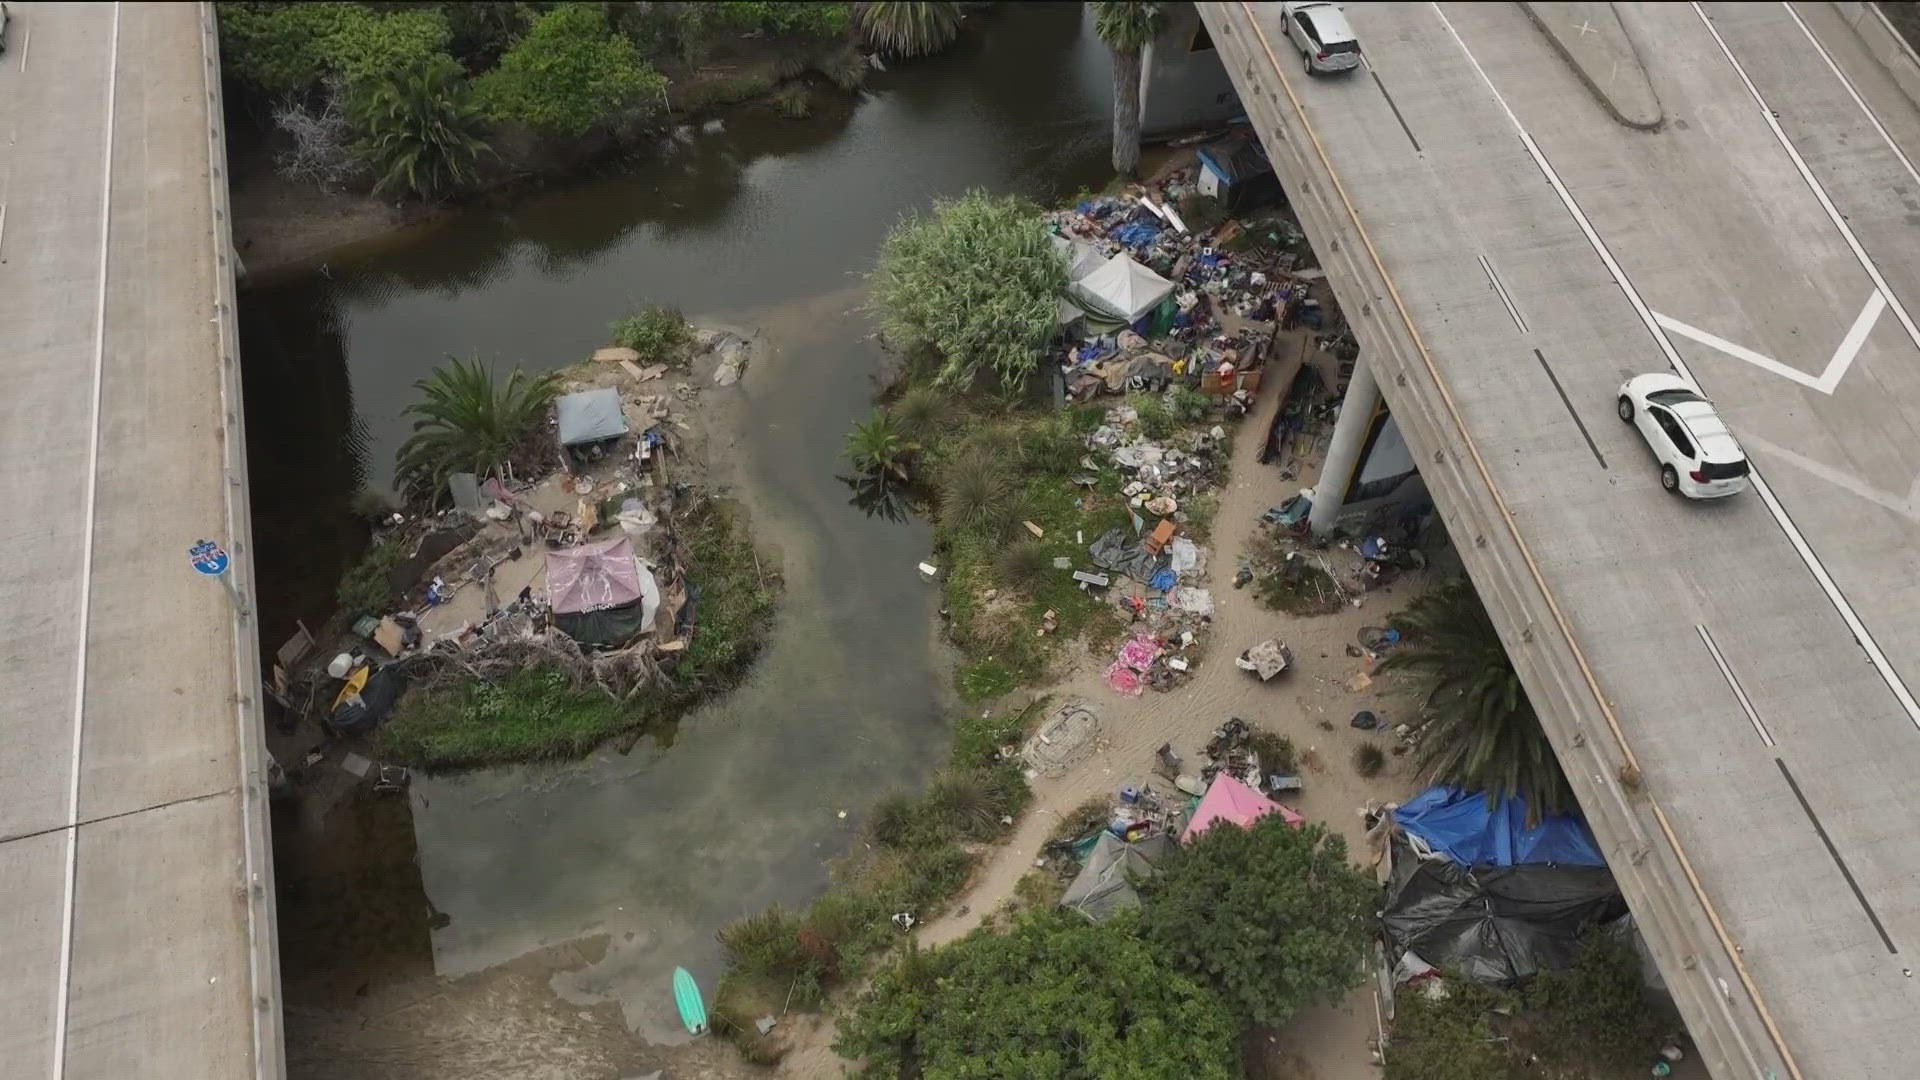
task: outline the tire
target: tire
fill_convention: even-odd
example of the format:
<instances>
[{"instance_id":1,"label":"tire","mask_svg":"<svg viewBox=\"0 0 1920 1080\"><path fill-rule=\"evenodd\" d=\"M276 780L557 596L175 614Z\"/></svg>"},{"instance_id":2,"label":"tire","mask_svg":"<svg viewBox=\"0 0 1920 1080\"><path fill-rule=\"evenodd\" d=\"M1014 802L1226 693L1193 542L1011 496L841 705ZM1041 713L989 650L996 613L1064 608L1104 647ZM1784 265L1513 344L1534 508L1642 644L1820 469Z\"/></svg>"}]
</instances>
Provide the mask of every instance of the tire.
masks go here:
<instances>
[{"instance_id":1,"label":"tire","mask_svg":"<svg viewBox=\"0 0 1920 1080\"><path fill-rule=\"evenodd\" d=\"M1313 67L1311 55L1303 51L1302 55L1305 74L1310 77L1317 75Z\"/></svg>"},{"instance_id":2,"label":"tire","mask_svg":"<svg viewBox=\"0 0 1920 1080\"><path fill-rule=\"evenodd\" d=\"M1632 423L1634 418L1635 410L1631 399L1625 395L1621 395L1618 399L1616 412L1623 422Z\"/></svg>"},{"instance_id":3,"label":"tire","mask_svg":"<svg viewBox=\"0 0 1920 1080\"><path fill-rule=\"evenodd\" d=\"M1660 476L1662 486L1668 491L1675 494L1679 494L1678 473L1674 466L1667 464L1662 464Z\"/></svg>"}]
</instances>

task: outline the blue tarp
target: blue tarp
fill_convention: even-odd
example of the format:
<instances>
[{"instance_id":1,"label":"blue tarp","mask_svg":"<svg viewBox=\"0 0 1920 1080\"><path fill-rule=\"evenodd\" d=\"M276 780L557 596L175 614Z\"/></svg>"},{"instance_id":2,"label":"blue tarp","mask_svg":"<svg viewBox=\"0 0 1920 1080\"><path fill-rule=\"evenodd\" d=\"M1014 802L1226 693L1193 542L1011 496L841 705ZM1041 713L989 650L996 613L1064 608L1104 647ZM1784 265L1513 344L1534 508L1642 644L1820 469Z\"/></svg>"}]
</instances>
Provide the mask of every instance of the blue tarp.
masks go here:
<instances>
[{"instance_id":1,"label":"blue tarp","mask_svg":"<svg viewBox=\"0 0 1920 1080\"><path fill-rule=\"evenodd\" d=\"M1527 828L1527 808L1524 800L1510 795L1490 808L1484 792L1466 792L1450 787L1433 787L1401 805L1393 816L1400 827L1456 862L1468 867L1552 864L1564 866L1605 867L1605 861L1590 830L1581 819L1569 816L1546 817L1537 827Z\"/></svg>"}]
</instances>

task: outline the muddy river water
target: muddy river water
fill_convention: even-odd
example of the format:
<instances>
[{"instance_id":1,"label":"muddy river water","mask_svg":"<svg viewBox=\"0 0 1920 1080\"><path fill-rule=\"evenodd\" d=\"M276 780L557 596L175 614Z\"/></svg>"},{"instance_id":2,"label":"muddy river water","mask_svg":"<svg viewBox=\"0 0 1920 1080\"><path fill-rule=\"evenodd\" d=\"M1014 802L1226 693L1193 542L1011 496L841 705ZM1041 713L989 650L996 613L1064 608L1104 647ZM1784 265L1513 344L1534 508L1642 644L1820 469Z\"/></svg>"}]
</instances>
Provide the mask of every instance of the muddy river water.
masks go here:
<instances>
[{"instance_id":1,"label":"muddy river water","mask_svg":"<svg viewBox=\"0 0 1920 1080\"><path fill-rule=\"evenodd\" d=\"M676 1033L667 975L683 963L710 989L721 968L715 929L770 902L802 903L825 884L827 860L844 852L877 792L918 784L946 754L949 680L935 631L936 594L913 571L929 543L924 525L863 517L834 476L843 434L866 409L882 359L861 311L861 281L885 232L901 213L975 186L1055 199L1105 179L1109 62L1077 5L1007 5L955 53L877 77L864 98L795 122L749 112L688 133L608 176L578 182L500 210L474 211L243 294L242 318L264 635L271 649L294 624L324 620L333 583L363 541L345 508L356 487L387 485L414 382L451 353L543 368L569 364L603 342L607 322L643 301L759 330L772 348L738 388L715 390L714 474L748 507L756 536L781 560L789 592L769 649L745 686L681 724L672 744L603 751L579 763L416 780L410 805L351 799L326 814L277 816L283 957L289 1002L373 980L476 972L549 945L596 935L608 943L596 963L555 977L554 989L571 1001L620 1003L629 1026L651 1041Z\"/></svg>"}]
</instances>

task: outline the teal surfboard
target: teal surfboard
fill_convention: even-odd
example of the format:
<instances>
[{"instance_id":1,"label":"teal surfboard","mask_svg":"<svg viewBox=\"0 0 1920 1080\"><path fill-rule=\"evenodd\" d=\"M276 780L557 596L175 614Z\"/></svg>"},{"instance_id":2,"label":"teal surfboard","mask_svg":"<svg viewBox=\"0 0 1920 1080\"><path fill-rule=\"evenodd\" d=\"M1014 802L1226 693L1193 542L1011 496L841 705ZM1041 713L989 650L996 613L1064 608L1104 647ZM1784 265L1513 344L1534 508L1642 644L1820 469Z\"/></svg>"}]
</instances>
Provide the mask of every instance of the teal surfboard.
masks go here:
<instances>
[{"instance_id":1,"label":"teal surfboard","mask_svg":"<svg viewBox=\"0 0 1920 1080\"><path fill-rule=\"evenodd\" d=\"M682 1019L689 1032L700 1036L706 1032L708 1024L706 1010L699 990L693 976L683 967L676 967L673 976L674 996Z\"/></svg>"}]
</instances>

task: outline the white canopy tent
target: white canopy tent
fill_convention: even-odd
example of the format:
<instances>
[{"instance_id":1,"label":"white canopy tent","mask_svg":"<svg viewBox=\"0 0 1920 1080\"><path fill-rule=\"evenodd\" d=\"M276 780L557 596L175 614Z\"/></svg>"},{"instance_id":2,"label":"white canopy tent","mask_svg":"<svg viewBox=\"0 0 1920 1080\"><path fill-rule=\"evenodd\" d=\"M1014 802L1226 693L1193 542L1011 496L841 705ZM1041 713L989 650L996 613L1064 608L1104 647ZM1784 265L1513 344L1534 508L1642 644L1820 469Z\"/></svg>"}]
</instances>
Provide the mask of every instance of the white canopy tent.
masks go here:
<instances>
[{"instance_id":1,"label":"white canopy tent","mask_svg":"<svg viewBox=\"0 0 1920 1080\"><path fill-rule=\"evenodd\" d=\"M1069 297L1096 318L1116 319L1131 324L1158 306L1175 288L1174 283L1122 253L1114 256L1098 269L1068 286Z\"/></svg>"}]
</instances>

